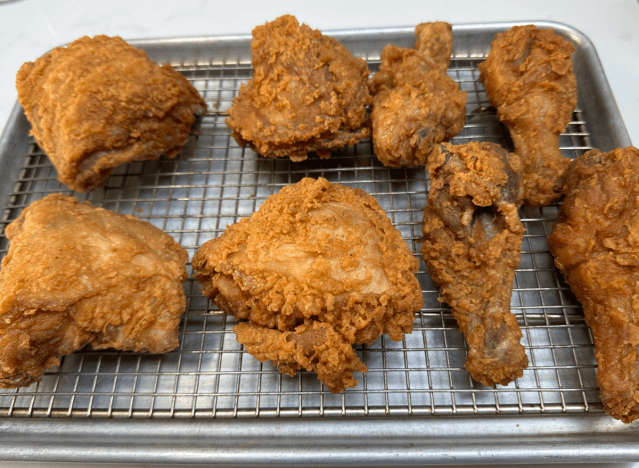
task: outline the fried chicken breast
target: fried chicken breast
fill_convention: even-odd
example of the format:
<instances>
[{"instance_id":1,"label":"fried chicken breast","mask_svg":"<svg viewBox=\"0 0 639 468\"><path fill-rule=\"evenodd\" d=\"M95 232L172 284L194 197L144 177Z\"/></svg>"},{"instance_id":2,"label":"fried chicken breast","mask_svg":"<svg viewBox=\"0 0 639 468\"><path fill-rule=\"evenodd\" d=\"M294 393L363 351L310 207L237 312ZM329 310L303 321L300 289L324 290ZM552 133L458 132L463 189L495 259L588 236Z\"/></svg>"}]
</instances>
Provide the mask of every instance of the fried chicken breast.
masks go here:
<instances>
[{"instance_id":1,"label":"fried chicken breast","mask_svg":"<svg viewBox=\"0 0 639 468\"><path fill-rule=\"evenodd\" d=\"M529 363L521 342L522 334L515 317L509 310L515 271L520 261L520 251L524 230L518 215L521 193L519 181L521 170L519 159L493 143L473 143L461 145L443 144L434 151L428 165L431 181L427 205L424 210L422 255L434 282L440 287L441 299L448 304L468 344L468 354L465 367L474 379L485 385L504 385L521 376Z\"/></svg>"},{"instance_id":2,"label":"fried chicken breast","mask_svg":"<svg viewBox=\"0 0 639 468\"><path fill-rule=\"evenodd\" d=\"M421 23L415 29L416 41L415 50L389 45L382 50L380 70L373 76L370 86L373 94L373 107L371 113L374 149L379 160L386 166L397 167L426 165L429 155L440 142L449 140L464 128L465 121L466 93L460 91L459 86L446 73L450 61L452 49L452 27L447 22Z\"/></svg>"},{"instance_id":3,"label":"fried chicken breast","mask_svg":"<svg viewBox=\"0 0 639 468\"><path fill-rule=\"evenodd\" d=\"M497 116L508 128L517 154L522 160L523 168L524 202L531 207L547 206L561 196L564 173L570 160L563 157L559 147L559 135L566 129L577 103L577 85L571 58L574 46L550 29L539 29L533 25L514 27L495 36L486 61L479 64L480 78L485 87L488 99L497 110Z\"/></svg>"},{"instance_id":4,"label":"fried chicken breast","mask_svg":"<svg viewBox=\"0 0 639 468\"><path fill-rule=\"evenodd\" d=\"M40 380L45 370L59 364L59 358L89 344L94 349L110 348L143 352L162 353L178 346L178 324L187 304L182 284L187 278L185 267L189 255L170 236L148 223L131 216L120 215L55 193L30 205L5 230L11 246L3 259L0 272L0 389L27 386Z\"/></svg>"},{"instance_id":5,"label":"fried chicken breast","mask_svg":"<svg viewBox=\"0 0 639 468\"><path fill-rule=\"evenodd\" d=\"M255 214L227 228L221 236L202 245L192 260L194 276L201 284L203 292L222 310L248 323L235 327L238 341L260 360L271 359L285 373L293 375L300 366L317 372L320 379L335 393L356 385L352 372L364 372L366 368L351 350L354 343L371 343L385 332L396 342L412 331L414 315L423 305L421 288L415 276L419 266L408 246L374 198L361 190L318 179L306 178L294 185L285 187L277 194L270 196Z\"/></svg>"},{"instance_id":6,"label":"fried chicken breast","mask_svg":"<svg viewBox=\"0 0 639 468\"><path fill-rule=\"evenodd\" d=\"M639 151L634 146L603 153L595 149L572 161L566 174L565 197L552 233L548 238L548 244L558 267L583 307L586 323L591 327L595 344L595 353L598 366L597 378L604 410L613 417L627 423L639 418L639 159Z\"/></svg>"},{"instance_id":7,"label":"fried chicken breast","mask_svg":"<svg viewBox=\"0 0 639 468\"><path fill-rule=\"evenodd\" d=\"M355 57L339 42L299 22L292 15L285 15L252 30L253 38L251 42L253 77L246 85L242 85L228 112L226 122L239 146L249 146L263 156L272 158L289 157L293 161L305 161L308 153L315 152L322 158L329 158L330 150L354 144L371 135L366 112L371 99L367 86L369 71L364 60Z\"/></svg>"},{"instance_id":8,"label":"fried chicken breast","mask_svg":"<svg viewBox=\"0 0 639 468\"><path fill-rule=\"evenodd\" d=\"M119 165L133 161L157 159L163 155L171 159L178 155L187 141L196 115L206 113L206 103L191 84L168 64L160 66L149 60L145 52L130 45L118 37L97 36L81 38L64 47L59 47L32 62L25 63L18 72L16 82L19 101L32 125L32 135L56 168L59 180L74 190L82 192L92 190Z\"/></svg>"}]
</instances>

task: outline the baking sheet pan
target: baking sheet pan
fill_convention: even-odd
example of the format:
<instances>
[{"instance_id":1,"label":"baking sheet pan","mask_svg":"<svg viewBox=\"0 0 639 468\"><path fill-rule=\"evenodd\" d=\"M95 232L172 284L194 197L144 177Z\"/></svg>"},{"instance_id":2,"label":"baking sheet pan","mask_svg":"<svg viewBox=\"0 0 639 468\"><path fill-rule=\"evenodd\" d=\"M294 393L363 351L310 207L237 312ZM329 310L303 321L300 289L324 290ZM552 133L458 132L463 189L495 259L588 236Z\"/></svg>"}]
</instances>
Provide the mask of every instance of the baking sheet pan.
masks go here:
<instances>
[{"instance_id":1,"label":"baking sheet pan","mask_svg":"<svg viewBox=\"0 0 639 468\"><path fill-rule=\"evenodd\" d=\"M310 373L302 372L293 378L279 374L269 362L262 364L246 353L233 336L234 319L221 314L203 295L194 279L185 284L188 309L180 324L180 347L164 356L84 349L66 357L37 384L18 390L0 390L0 459L78 462L201 463L227 465L355 465L487 463L529 463L537 461L639 461L639 438L634 425L625 425L603 414L598 394L593 344L580 307L554 266L545 240L557 215L557 205L538 209L523 208L520 213L526 230L511 306L523 331L523 341L530 364L523 377L507 386L486 387L473 381L464 369L466 346L447 307L437 302L438 293L422 261L419 276L426 306L416 314L414 332L399 343L384 338L356 350L370 370L355 388L334 396ZM29 134L30 127L17 104L0 139L0 257L9 249L3 230L27 205L51 193L71 194L105 208L140 217L169 233L192 255L206 241L220 235L226 226L255 211L268 196L304 177L320 177L362 189L375 196L419 259L422 212L430 185L425 169L386 169L375 157L370 139L336 152L326 161L314 156L301 163L264 159L236 144L224 122L225 114L240 85L251 77L249 35L129 41L146 50L153 60L172 63L200 92L211 108L179 158L135 163L117 169L104 187L88 194L75 194L57 181L57 174ZM550 27L576 44L574 58L580 102L559 142L564 156L573 158L590 149L610 150L630 143L594 48L584 35L562 24L535 22L540 27ZM507 130L499 123L478 80L477 64L486 58L493 35L516 24L454 25L454 49L449 73L468 94L466 127L452 142L491 141L513 150ZM413 27L328 32L377 71L382 48L389 43L411 48L414 42Z\"/></svg>"}]
</instances>

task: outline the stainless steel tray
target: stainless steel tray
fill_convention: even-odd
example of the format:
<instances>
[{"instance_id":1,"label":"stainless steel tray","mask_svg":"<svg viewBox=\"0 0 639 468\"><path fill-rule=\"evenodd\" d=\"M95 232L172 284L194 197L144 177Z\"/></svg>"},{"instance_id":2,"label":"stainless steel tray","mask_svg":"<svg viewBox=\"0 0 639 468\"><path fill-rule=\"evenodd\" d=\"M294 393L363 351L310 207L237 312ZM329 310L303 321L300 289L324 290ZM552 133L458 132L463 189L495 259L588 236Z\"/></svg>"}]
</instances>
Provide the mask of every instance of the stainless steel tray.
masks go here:
<instances>
[{"instance_id":1,"label":"stainless steel tray","mask_svg":"<svg viewBox=\"0 0 639 468\"><path fill-rule=\"evenodd\" d=\"M473 381L463 368L466 346L447 308L437 302L438 293L423 263L419 275L425 301L424 309L416 315L414 332L398 344L385 338L358 350L370 370L355 388L334 396L312 374L302 373L293 378L279 374L270 363L261 364L244 351L232 333L233 320L213 308L192 279L186 285L188 310L180 324L180 348L165 355L83 350L66 357L37 384L25 389L0 391L0 459L76 462L200 463L226 465L349 465L511 463L639 460L639 439L636 425L624 425L603 414L598 394L592 338L579 305L553 265L546 241L558 209L554 206L541 209L521 209L526 232L512 300L530 363L522 378L507 386L485 387ZM192 256L199 246L222 233L225 227L254 212L268 196L308 175L362 188L376 197L418 257L422 216L429 183L425 169L387 169L374 157L370 140L334 153L328 161L312 157L303 163L259 158L254 152L237 146L224 123L225 112L241 84L251 76L249 35L132 41L158 62L170 62L192 82L211 106L199 129L178 159L130 164L115 171L106 188L78 196L97 205L147 220L172 235ZM606 150L631 144L593 46L581 33L558 23L537 22L537 26L553 28L576 45L574 59L580 102L560 143L565 157L575 157L594 147ZM71 193L56 180L55 170L28 134L30 127L17 104L0 141L0 180L1 232L27 205L51 192ZM477 64L486 57L493 35L515 24L454 25L454 51L449 73L468 94L467 126L452 142L492 141L513 149L507 131L497 120L478 79ZM389 43L413 47L413 27L329 32L376 71L383 46ZM5 255L9 244L3 234L0 238L0 256Z\"/></svg>"}]
</instances>

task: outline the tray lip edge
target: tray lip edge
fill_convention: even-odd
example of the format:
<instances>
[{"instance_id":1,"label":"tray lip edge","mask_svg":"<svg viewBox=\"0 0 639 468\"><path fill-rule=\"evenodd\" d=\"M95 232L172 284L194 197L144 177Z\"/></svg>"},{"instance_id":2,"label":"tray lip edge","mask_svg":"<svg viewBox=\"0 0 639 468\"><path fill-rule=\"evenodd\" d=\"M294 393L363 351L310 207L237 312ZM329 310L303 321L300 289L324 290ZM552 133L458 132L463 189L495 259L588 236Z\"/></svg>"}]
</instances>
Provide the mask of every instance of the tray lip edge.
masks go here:
<instances>
[{"instance_id":1,"label":"tray lip edge","mask_svg":"<svg viewBox=\"0 0 639 468\"><path fill-rule=\"evenodd\" d=\"M612 420L606 415L552 415L552 427L533 433L532 428L549 419L540 415L513 415L488 418L488 426L470 416L460 417L451 416L434 421L426 416L409 422L404 418L377 418L373 420L344 420L340 418L318 421L314 425L305 420L202 420L106 420L99 424L92 420L62 420L56 419L17 421L0 418L0 433L5 434L13 428L22 429L1 442L0 461L37 459L41 461L84 463L204 463L226 466L239 463L245 466L292 464L304 461L313 465L321 458L322 466L336 466L369 461L378 465L392 463L396 464L503 463L542 463L552 458L553 462L639 461L639 448L635 442L639 428ZM514 436L491 428L505 422L513 426L516 422L529 429ZM466 431L477 429L476 436L461 437L453 432L440 432L444 429L467 424ZM553 431L567 421L571 427L568 433ZM334 425L339 425L339 433L327 437ZM91 450L77 449L93 443ZM593 434L592 427L599 427L600 433ZM299 437L303 437L304 444L295 444ZM377 422L372 431L365 426ZM175 437L175 428L181 429Z\"/></svg>"}]
</instances>

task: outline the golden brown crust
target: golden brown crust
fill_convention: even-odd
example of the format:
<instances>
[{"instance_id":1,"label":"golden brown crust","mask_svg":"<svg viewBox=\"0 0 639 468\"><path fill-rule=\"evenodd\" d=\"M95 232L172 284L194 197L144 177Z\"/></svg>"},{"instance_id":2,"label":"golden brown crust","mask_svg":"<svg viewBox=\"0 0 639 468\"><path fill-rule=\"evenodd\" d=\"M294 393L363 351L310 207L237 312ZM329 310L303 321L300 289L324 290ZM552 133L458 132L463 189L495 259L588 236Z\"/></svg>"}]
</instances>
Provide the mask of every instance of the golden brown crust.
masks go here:
<instances>
[{"instance_id":1,"label":"golden brown crust","mask_svg":"<svg viewBox=\"0 0 639 468\"><path fill-rule=\"evenodd\" d=\"M374 198L361 190L331 183L324 179L305 178L293 186L284 187L279 193L268 198L256 213L227 228L223 235L204 244L193 258L194 277L202 284L202 289L222 310L265 330L293 331L301 324L309 326L314 322L329 324L348 343L371 343L384 332L397 341L412 330L414 314L423 304L421 288L414 275L418 270L418 263L403 239Z\"/></svg>"},{"instance_id":2,"label":"golden brown crust","mask_svg":"<svg viewBox=\"0 0 639 468\"><path fill-rule=\"evenodd\" d=\"M178 323L186 305L182 284L186 279L187 253L167 234L147 223L131 216L125 216L78 202L75 198L54 194L32 204L6 228L6 234L11 243L0 272L0 388L10 388L29 385L39 380L46 369L58 364L59 358L89 344L95 349L108 348L159 353L169 351L178 345Z\"/></svg>"},{"instance_id":3,"label":"golden brown crust","mask_svg":"<svg viewBox=\"0 0 639 468\"><path fill-rule=\"evenodd\" d=\"M289 157L294 161L305 161L308 153L316 151L320 157L330 157L329 150L354 144L370 135L366 109L371 100L366 84L369 72L363 59L356 58L336 40L301 24L292 15L284 15L253 30L251 46L254 75L247 85L243 85L228 112L227 125L233 131L232 135L242 147L248 144L261 155L272 158Z\"/></svg>"},{"instance_id":4,"label":"golden brown crust","mask_svg":"<svg viewBox=\"0 0 639 468\"><path fill-rule=\"evenodd\" d=\"M523 163L524 202L532 207L546 206L561 196L563 176L569 162L559 151L559 136L566 128L577 103L577 86L571 58L574 48L572 44L549 29L539 29L533 25L515 27L496 35L486 61L479 64L480 78L485 87L488 98L497 111L498 118L508 127L517 153Z\"/></svg>"},{"instance_id":5,"label":"golden brown crust","mask_svg":"<svg viewBox=\"0 0 639 468\"><path fill-rule=\"evenodd\" d=\"M515 271L520 261L520 251L524 230L518 214L521 192L519 181L521 166L517 157L491 143L469 143L457 146L446 144L435 150L428 165L431 183L427 205L424 210L422 255L428 267L432 279L439 286L442 298L449 306L468 344L469 350L465 367L474 379L486 385L505 384L521 376L529 361L520 342L522 335L515 317L510 311L510 302Z\"/></svg>"},{"instance_id":6,"label":"golden brown crust","mask_svg":"<svg viewBox=\"0 0 639 468\"><path fill-rule=\"evenodd\" d=\"M292 331L281 331L274 329L268 329L252 323L242 322L234 327L238 342L244 345L247 351L258 360L262 362L269 360L283 373L293 377L302 367L308 371L315 371L318 377L332 392L337 393L347 388L355 387L359 381L353 378L354 372L367 372L368 368L360 361L351 344L328 323L314 321L309 325L300 325Z\"/></svg>"},{"instance_id":7,"label":"golden brown crust","mask_svg":"<svg viewBox=\"0 0 639 468\"><path fill-rule=\"evenodd\" d=\"M454 80L446 75L452 49L452 31L450 23L422 23L416 27L416 49L408 49L387 45L382 52L380 70L373 76L370 85L373 96L373 106L371 114L374 147L377 157L384 165L394 167L426 165L429 155L438 143L452 139L465 125L466 93L460 91Z\"/></svg>"},{"instance_id":8,"label":"golden brown crust","mask_svg":"<svg viewBox=\"0 0 639 468\"><path fill-rule=\"evenodd\" d=\"M415 29L415 37L416 35L415 49L429 58L437 64L441 71L446 72L449 65L452 53L453 38L452 35L452 26L446 22L429 22L418 24Z\"/></svg>"},{"instance_id":9,"label":"golden brown crust","mask_svg":"<svg viewBox=\"0 0 639 468\"><path fill-rule=\"evenodd\" d=\"M592 330L595 343L595 352L598 365L597 378L605 411L615 418L627 423L639 418L639 381L637 356L639 341L639 237L639 151L634 146L605 153L593 150L572 161L566 174L565 194L556 225L547 240L555 261L583 308L586 321Z\"/></svg>"},{"instance_id":10,"label":"golden brown crust","mask_svg":"<svg viewBox=\"0 0 639 468\"><path fill-rule=\"evenodd\" d=\"M92 38L84 37L64 47L57 48L32 62L25 63L18 72L16 82L19 101L32 125L32 134L57 169L60 181L77 191L91 190L111 173L118 165L136 160L156 159L163 155L174 158L186 143L196 115L206 112L206 104L189 82L168 64L160 66L149 60L144 51L137 49L118 37L96 36Z\"/></svg>"}]
</instances>

